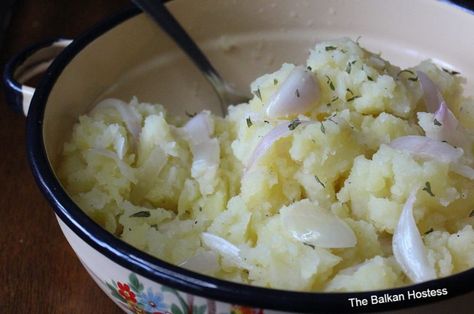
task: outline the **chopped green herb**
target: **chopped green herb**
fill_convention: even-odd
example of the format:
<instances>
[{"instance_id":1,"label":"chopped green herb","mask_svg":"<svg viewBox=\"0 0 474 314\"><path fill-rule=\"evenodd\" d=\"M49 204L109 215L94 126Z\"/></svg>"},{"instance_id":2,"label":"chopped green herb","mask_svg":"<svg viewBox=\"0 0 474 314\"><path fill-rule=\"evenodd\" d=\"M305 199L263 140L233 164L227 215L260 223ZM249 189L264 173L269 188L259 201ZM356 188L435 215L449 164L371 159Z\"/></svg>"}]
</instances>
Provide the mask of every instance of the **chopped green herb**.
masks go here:
<instances>
[{"instance_id":1,"label":"chopped green herb","mask_svg":"<svg viewBox=\"0 0 474 314\"><path fill-rule=\"evenodd\" d=\"M202 207L199 207L199 211L202 212Z\"/></svg>"},{"instance_id":2,"label":"chopped green herb","mask_svg":"<svg viewBox=\"0 0 474 314\"><path fill-rule=\"evenodd\" d=\"M194 224L197 224L199 222L196 220L195 219Z\"/></svg>"},{"instance_id":3,"label":"chopped green herb","mask_svg":"<svg viewBox=\"0 0 474 314\"><path fill-rule=\"evenodd\" d=\"M425 186L422 190L428 193L429 195L433 197L435 196L432 191L431 189L431 185L429 181L428 180L425 184Z\"/></svg>"},{"instance_id":4,"label":"chopped green herb","mask_svg":"<svg viewBox=\"0 0 474 314\"><path fill-rule=\"evenodd\" d=\"M349 61L346 67L345 71L349 74L351 73L352 65L357 61L355 60L354 60L350 62Z\"/></svg>"},{"instance_id":5,"label":"chopped green herb","mask_svg":"<svg viewBox=\"0 0 474 314\"><path fill-rule=\"evenodd\" d=\"M460 73L460 72L452 70L449 70L445 68L442 68L443 71L451 75L456 76L454 75L459 75Z\"/></svg>"},{"instance_id":6,"label":"chopped green herb","mask_svg":"<svg viewBox=\"0 0 474 314\"><path fill-rule=\"evenodd\" d=\"M326 75L327 81L327 83L331 89L331 90L335 91L335 87L330 77Z\"/></svg>"},{"instance_id":7,"label":"chopped green herb","mask_svg":"<svg viewBox=\"0 0 474 314\"><path fill-rule=\"evenodd\" d=\"M355 95L354 94L351 89L347 88L346 91L350 93L351 95Z\"/></svg>"},{"instance_id":8,"label":"chopped green herb","mask_svg":"<svg viewBox=\"0 0 474 314\"><path fill-rule=\"evenodd\" d=\"M311 66L307 66L307 70L312 71L312 67Z\"/></svg>"},{"instance_id":9,"label":"chopped green herb","mask_svg":"<svg viewBox=\"0 0 474 314\"><path fill-rule=\"evenodd\" d=\"M150 217L150 212L148 211L140 211L138 212L133 214L128 217L133 218L139 217L142 218L146 217Z\"/></svg>"},{"instance_id":10,"label":"chopped green herb","mask_svg":"<svg viewBox=\"0 0 474 314\"><path fill-rule=\"evenodd\" d=\"M334 96L331 100L331 103L339 99L338 96Z\"/></svg>"},{"instance_id":11,"label":"chopped green herb","mask_svg":"<svg viewBox=\"0 0 474 314\"><path fill-rule=\"evenodd\" d=\"M370 81L374 81L374 80L371 76L367 76L367 79Z\"/></svg>"},{"instance_id":12,"label":"chopped green herb","mask_svg":"<svg viewBox=\"0 0 474 314\"><path fill-rule=\"evenodd\" d=\"M442 124L436 119L434 119L434 125L438 126L442 126Z\"/></svg>"},{"instance_id":13,"label":"chopped green herb","mask_svg":"<svg viewBox=\"0 0 474 314\"><path fill-rule=\"evenodd\" d=\"M325 49L326 51L330 51L335 50L338 48L334 46L326 46Z\"/></svg>"},{"instance_id":14,"label":"chopped green herb","mask_svg":"<svg viewBox=\"0 0 474 314\"><path fill-rule=\"evenodd\" d=\"M264 120L264 123L269 124L270 122L268 120Z\"/></svg>"},{"instance_id":15,"label":"chopped green herb","mask_svg":"<svg viewBox=\"0 0 474 314\"><path fill-rule=\"evenodd\" d=\"M295 93L297 98L301 97L300 96L300 94L299 89L296 89Z\"/></svg>"},{"instance_id":16,"label":"chopped green herb","mask_svg":"<svg viewBox=\"0 0 474 314\"><path fill-rule=\"evenodd\" d=\"M315 175L315 178L318 183L324 188L325 188L325 184L319 179L317 175Z\"/></svg>"},{"instance_id":17,"label":"chopped green herb","mask_svg":"<svg viewBox=\"0 0 474 314\"><path fill-rule=\"evenodd\" d=\"M326 130L324 125L322 121L321 124L320 128L322 133L325 134L326 134Z\"/></svg>"},{"instance_id":18,"label":"chopped green herb","mask_svg":"<svg viewBox=\"0 0 474 314\"><path fill-rule=\"evenodd\" d=\"M278 80L277 79L273 79L273 84L276 85L278 84Z\"/></svg>"},{"instance_id":19,"label":"chopped green herb","mask_svg":"<svg viewBox=\"0 0 474 314\"><path fill-rule=\"evenodd\" d=\"M294 130L297 126L301 124L301 121L297 118L293 120L293 122L292 120L288 126L289 130Z\"/></svg>"},{"instance_id":20,"label":"chopped green herb","mask_svg":"<svg viewBox=\"0 0 474 314\"><path fill-rule=\"evenodd\" d=\"M246 119L247 127L250 128L253 124L250 117L247 117Z\"/></svg>"},{"instance_id":21,"label":"chopped green herb","mask_svg":"<svg viewBox=\"0 0 474 314\"><path fill-rule=\"evenodd\" d=\"M303 245L307 246L313 249L314 250L315 249L315 245L305 242L303 242Z\"/></svg>"},{"instance_id":22,"label":"chopped green herb","mask_svg":"<svg viewBox=\"0 0 474 314\"><path fill-rule=\"evenodd\" d=\"M331 103L327 103L326 106L329 107L331 106Z\"/></svg>"},{"instance_id":23,"label":"chopped green herb","mask_svg":"<svg viewBox=\"0 0 474 314\"><path fill-rule=\"evenodd\" d=\"M258 88L257 90L253 92L262 102L262 98L260 89Z\"/></svg>"},{"instance_id":24,"label":"chopped green herb","mask_svg":"<svg viewBox=\"0 0 474 314\"><path fill-rule=\"evenodd\" d=\"M356 95L351 97L345 100L348 102L350 102L356 99L362 97L360 95Z\"/></svg>"},{"instance_id":25,"label":"chopped green herb","mask_svg":"<svg viewBox=\"0 0 474 314\"><path fill-rule=\"evenodd\" d=\"M434 231L434 230L435 229L431 228L424 233L426 235Z\"/></svg>"},{"instance_id":26,"label":"chopped green herb","mask_svg":"<svg viewBox=\"0 0 474 314\"><path fill-rule=\"evenodd\" d=\"M158 225L157 224L153 224L149 226L153 228L157 230L158 230Z\"/></svg>"},{"instance_id":27,"label":"chopped green herb","mask_svg":"<svg viewBox=\"0 0 474 314\"><path fill-rule=\"evenodd\" d=\"M332 122L337 125L339 124L331 118L335 117L336 116L332 116L328 118L327 119L327 120Z\"/></svg>"},{"instance_id":28,"label":"chopped green herb","mask_svg":"<svg viewBox=\"0 0 474 314\"><path fill-rule=\"evenodd\" d=\"M189 116L187 117L192 118L196 116L198 114L196 112L192 113L190 113L187 111L185 111L186 116Z\"/></svg>"},{"instance_id":29,"label":"chopped green herb","mask_svg":"<svg viewBox=\"0 0 474 314\"><path fill-rule=\"evenodd\" d=\"M414 72L410 70L406 69L404 70L402 70L397 74L397 78L399 78L399 76L403 73L408 73L412 75L414 76L407 79L409 80L412 81L418 81L418 78Z\"/></svg>"}]
</instances>

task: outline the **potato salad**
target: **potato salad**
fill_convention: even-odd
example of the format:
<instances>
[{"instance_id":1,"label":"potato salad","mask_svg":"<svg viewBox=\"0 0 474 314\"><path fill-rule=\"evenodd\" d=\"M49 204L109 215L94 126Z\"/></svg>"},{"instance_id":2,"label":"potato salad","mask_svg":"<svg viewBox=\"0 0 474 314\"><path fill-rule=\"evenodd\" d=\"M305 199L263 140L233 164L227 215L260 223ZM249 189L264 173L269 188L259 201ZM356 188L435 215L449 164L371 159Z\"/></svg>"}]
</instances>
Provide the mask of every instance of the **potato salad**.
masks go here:
<instances>
[{"instance_id":1,"label":"potato salad","mask_svg":"<svg viewBox=\"0 0 474 314\"><path fill-rule=\"evenodd\" d=\"M164 105L144 103L135 98L131 100L104 99L78 120L64 149L59 173L62 183L74 201L95 221L124 241L162 260L202 274L240 283L288 290L333 292L375 290L412 284L450 275L474 267L474 161L473 157L474 99L463 96L463 79L460 73L440 67L428 60L414 67L402 69L361 47L358 42L344 38L319 43L310 51L306 64L283 64L280 69L257 78L250 86L253 96L249 102L229 107L227 116L221 117L208 111L184 113L180 116L169 116Z\"/></svg>"}]
</instances>

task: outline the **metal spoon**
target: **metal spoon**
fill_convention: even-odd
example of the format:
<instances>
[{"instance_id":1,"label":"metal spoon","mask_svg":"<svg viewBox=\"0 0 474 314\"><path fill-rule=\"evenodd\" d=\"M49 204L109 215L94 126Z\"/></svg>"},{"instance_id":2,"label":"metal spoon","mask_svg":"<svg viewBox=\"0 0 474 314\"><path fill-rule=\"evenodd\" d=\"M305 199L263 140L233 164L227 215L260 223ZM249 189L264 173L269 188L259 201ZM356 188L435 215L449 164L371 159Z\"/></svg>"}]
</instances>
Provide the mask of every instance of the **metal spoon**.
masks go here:
<instances>
[{"instance_id":1,"label":"metal spoon","mask_svg":"<svg viewBox=\"0 0 474 314\"><path fill-rule=\"evenodd\" d=\"M219 97L221 110L224 116L227 112L227 107L232 104L240 104L249 100L249 96L239 93L224 80L218 73L204 54L166 7L161 0L132 0L137 6L151 17L178 45L187 55L201 71L212 86Z\"/></svg>"}]
</instances>

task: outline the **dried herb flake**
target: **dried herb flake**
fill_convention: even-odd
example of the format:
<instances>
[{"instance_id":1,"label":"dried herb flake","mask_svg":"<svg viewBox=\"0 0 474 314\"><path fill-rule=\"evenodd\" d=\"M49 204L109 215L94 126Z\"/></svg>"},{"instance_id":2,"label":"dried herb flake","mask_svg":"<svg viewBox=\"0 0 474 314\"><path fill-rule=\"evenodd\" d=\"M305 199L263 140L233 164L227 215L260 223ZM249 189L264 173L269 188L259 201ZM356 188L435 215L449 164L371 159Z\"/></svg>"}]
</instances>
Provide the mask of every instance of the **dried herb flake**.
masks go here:
<instances>
[{"instance_id":1,"label":"dried herb flake","mask_svg":"<svg viewBox=\"0 0 474 314\"><path fill-rule=\"evenodd\" d=\"M297 126L301 124L301 121L297 118L293 120L293 122L292 120L288 126L289 130L294 130Z\"/></svg>"},{"instance_id":2,"label":"dried herb flake","mask_svg":"<svg viewBox=\"0 0 474 314\"><path fill-rule=\"evenodd\" d=\"M138 212L133 214L128 217L133 218L138 218L136 217L143 218L150 217L150 211L140 211Z\"/></svg>"},{"instance_id":3,"label":"dried herb flake","mask_svg":"<svg viewBox=\"0 0 474 314\"><path fill-rule=\"evenodd\" d=\"M318 183L324 188L325 188L325 184L319 179L317 175L315 175L315 178Z\"/></svg>"},{"instance_id":4,"label":"dried herb flake","mask_svg":"<svg viewBox=\"0 0 474 314\"><path fill-rule=\"evenodd\" d=\"M335 87L330 77L326 75L327 80L327 84L328 84L331 90L335 91Z\"/></svg>"},{"instance_id":5,"label":"dried herb flake","mask_svg":"<svg viewBox=\"0 0 474 314\"><path fill-rule=\"evenodd\" d=\"M426 192L431 196L433 197L435 196L432 191L430 182L428 180L425 184L425 186L422 190Z\"/></svg>"},{"instance_id":6,"label":"dried herb flake","mask_svg":"<svg viewBox=\"0 0 474 314\"><path fill-rule=\"evenodd\" d=\"M315 249L315 245L305 242L303 242L303 245L307 246L313 249L314 250Z\"/></svg>"},{"instance_id":7,"label":"dried herb flake","mask_svg":"<svg viewBox=\"0 0 474 314\"><path fill-rule=\"evenodd\" d=\"M273 84L276 85L278 84L278 80L277 79L273 79Z\"/></svg>"},{"instance_id":8,"label":"dried herb flake","mask_svg":"<svg viewBox=\"0 0 474 314\"><path fill-rule=\"evenodd\" d=\"M247 127L250 128L253 124L250 117L247 117L246 119Z\"/></svg>"},{"instance_id":9,"label":"dried herb flake","mask_svg":"<svg viewBox=\"0 0 474 314\"><path fill-rule=\"evenodd\" d=\"M326 134L326 130L324 125L322 121L321 124L320 128L322 133L325 134Z\"/></svg>"},{"instance_id":10,"label":"dried herb flake","mask_svg":"<svg viewBox=\"0 0 474 314\"><path fill-rule=\"evenodd\" d=\"M434 119L434 125L438 126L442 126L442 124L436 119Z\"/></svg>"},{"instance_id":11,"label":"dried herb flake","mask_svg":"<svg viewBox=\"0 0 474 314\"><path fill-rule=\"evenodd\" d=\"M454 75L459 75L460 73L460 72L452 70L446 69L447 68L442 68L443 71L451 75L456 76Z\"/></svg>"},{"instance_id":12,"label":"dried herb flake","mask_svg":"<svg viewBox=\"0 0 474 314\"><path fill-rule=\"evenodd\" d=\"M300 94L299 89L296 89L295 94L298 99L300 96Z\"/></svg>"},{"instance_id":13,"label":"dried herb flake","mask_svg":"<svg viewBox=\"0 0 474 314\"><path fill-rule=\"evenodd\" d=\"M434 230L435 229L431 228L424 233L426 235L434 231Z\"/></svg>"},{"instance_id":14,"label":"dried herb flake","mask_svg":"<svg viewBox=\"0 0 474 314\"><path fill-rule=\"evenodd\" d=\"M330 51L335 50L338 48L334 46L326 46L325 49L326 51Z\"/></svg>"},{"instance_id":15,"label":"dried herb flake","mask_svg":"<svg viewBox=\"0 0 474 314\"><path fill-rule=\"evenodd\" d=\"M348 102L350 102L356 99L362 97L360 95L356 95L351 97L345 100Z\"/></svg>"},{"instance_id":16,"label":"dried herb flake","mask_svg":"<svg viewBox=\"0 0 474 314\"><path fill-rule=\"evenodd\" d=\"M257 90L253 92L260 100L261 102L262 100L262 98L260 89L258 88Z\"/></svg>"}]
</instances>

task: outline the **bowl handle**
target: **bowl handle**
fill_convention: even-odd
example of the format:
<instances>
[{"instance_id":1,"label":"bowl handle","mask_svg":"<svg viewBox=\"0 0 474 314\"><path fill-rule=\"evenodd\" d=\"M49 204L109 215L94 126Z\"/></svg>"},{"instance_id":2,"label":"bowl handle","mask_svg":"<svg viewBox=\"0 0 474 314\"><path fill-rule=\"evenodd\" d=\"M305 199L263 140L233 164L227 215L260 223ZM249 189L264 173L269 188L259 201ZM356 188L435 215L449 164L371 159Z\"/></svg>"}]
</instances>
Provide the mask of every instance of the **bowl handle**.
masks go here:
<instances>
[{"instance_id":1,"label":"bowl handle","mask_svg":"<svg viewBox=\"0 0 474 314\"><path fill-rule=\"evenodd\" d=\"M25 85L26 82L37 75L46 71L53 61L73 40L67 39L62 39L55 38L35 44L25 49L12 57L5 65L3 76L3 81L5 88L6 101L11 106L14 111L21 112L26 116L36 88Z\"/></svg>"}]
</instances>

